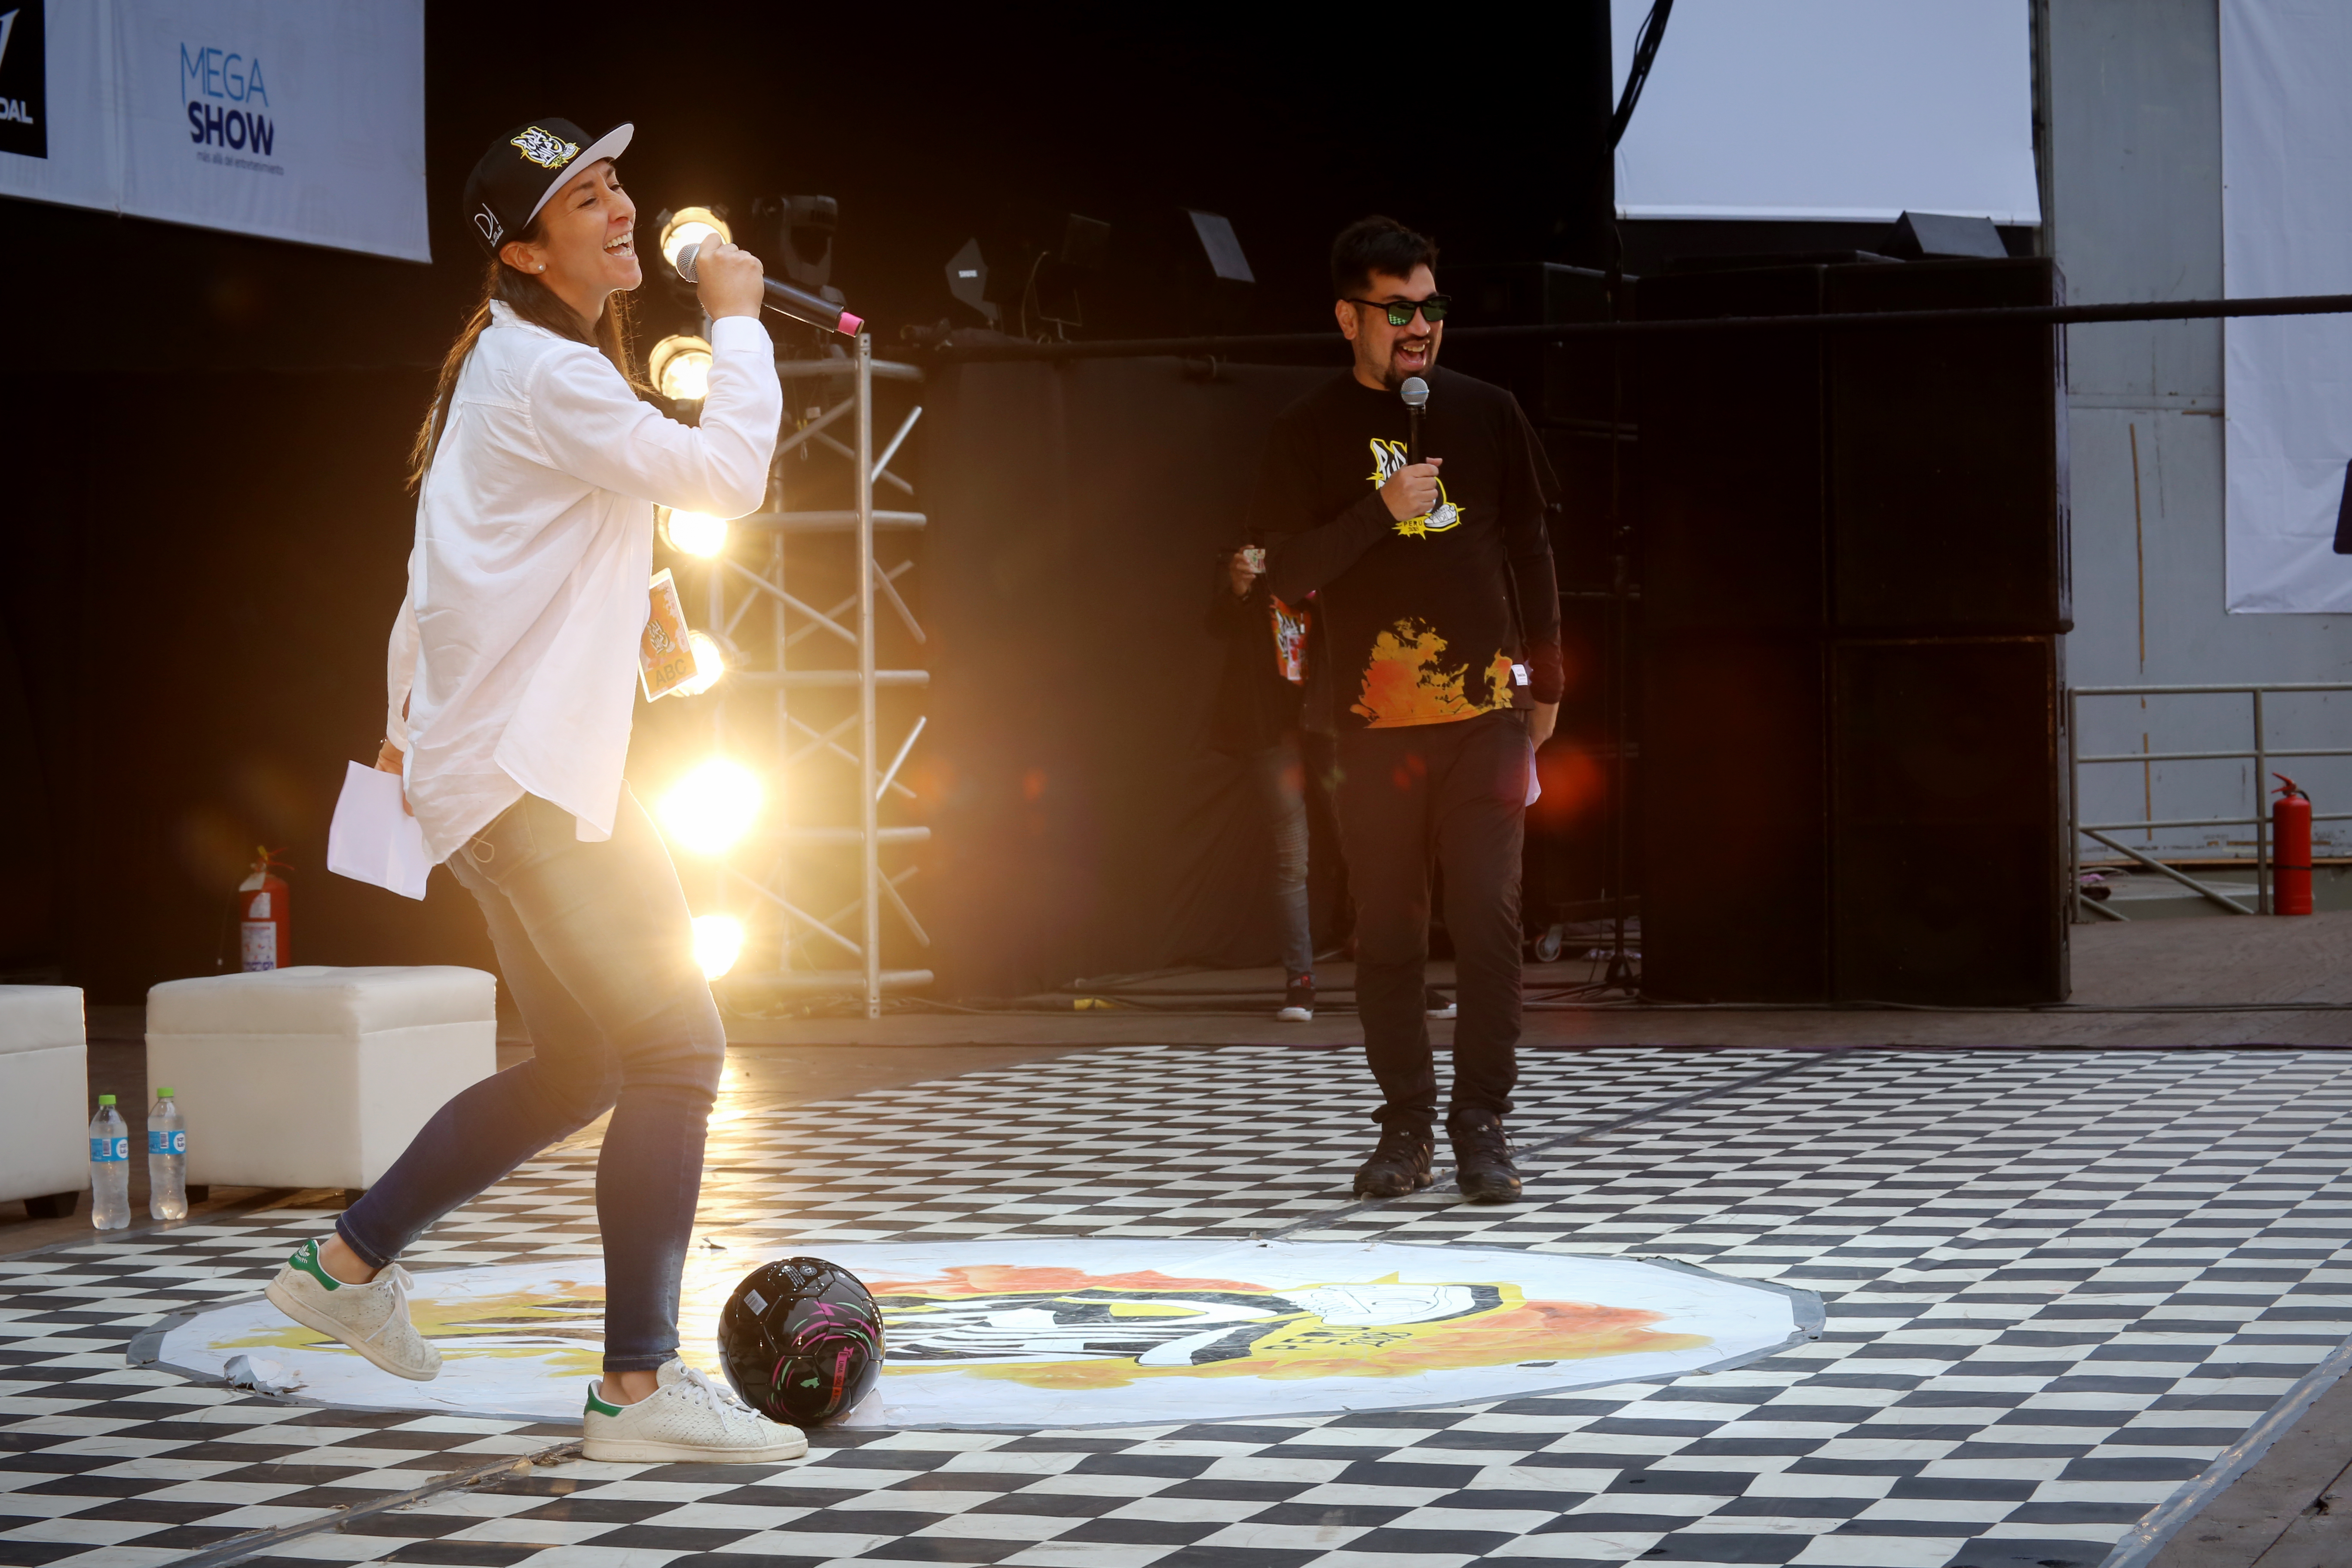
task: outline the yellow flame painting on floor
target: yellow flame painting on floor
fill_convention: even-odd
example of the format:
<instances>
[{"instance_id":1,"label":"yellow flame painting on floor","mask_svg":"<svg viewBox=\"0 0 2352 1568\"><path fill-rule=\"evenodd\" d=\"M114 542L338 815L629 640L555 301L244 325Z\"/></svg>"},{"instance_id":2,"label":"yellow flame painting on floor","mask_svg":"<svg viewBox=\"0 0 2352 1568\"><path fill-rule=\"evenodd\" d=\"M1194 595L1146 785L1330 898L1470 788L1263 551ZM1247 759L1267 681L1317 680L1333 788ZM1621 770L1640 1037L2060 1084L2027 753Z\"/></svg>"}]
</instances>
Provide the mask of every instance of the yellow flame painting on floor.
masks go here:
<instances>
[{"instance_id":1,"label":"yellow flame painting on floor","mask_svg":"<svg viewBox=\"0 0 2352 1568\"><path fill-rule=\"evenodd\" d=\"M952 1268L938 1279L914 1282L868 1280L888 1326L889 1374L908 1375L951 1370L1045 1388L1117 1388L1150 1377L1384 1378L1508 1363L1696 1349L1711 1343L1705 1335L1655 1332L1662 1313L1572 1301L1529 1300L1509 1281L1406 1283L1394 1272L1372 1280L1315 1282L1277 1288L1241 1279L1171 1278L1153 1271L1096 1275L1068 1268L978 1266Z\"/></svg>"},{"instance_id":2,"label":"yellow flame painting on floor","mask_svg":"<svg viewBox=\"0 0 2352 1568\"><path fill-rule=\"evenodd\" d=\"M682 1357L715 1373L718 1313L744 1275L767 1258L794 1252L828 1258L866 1282L885 1319L887 1375L840 1424L866 1427L1065 1427L1415 1407L1603 1385L1729 1367L1801 1342L1819 1323L1819 1301L1765 1283L1647 1260L1486 1247L1210 1238L1020 1237L876 1242L810 1238L789 1249L725 1232L700 1236L686 1258L678 1325ZM408 1301L413 1319L445 1358L439 1377L417 1384L383 1373L350 1350L288 1321L257 1295L208 1308L157 1330L142 1361L213 1382L241 1354L298 1400L331 1406L577 1420L584 1385L601 1371L606 1287L602 1258L570 1255L416 1272Z\"/></svg>"}]
</instances>

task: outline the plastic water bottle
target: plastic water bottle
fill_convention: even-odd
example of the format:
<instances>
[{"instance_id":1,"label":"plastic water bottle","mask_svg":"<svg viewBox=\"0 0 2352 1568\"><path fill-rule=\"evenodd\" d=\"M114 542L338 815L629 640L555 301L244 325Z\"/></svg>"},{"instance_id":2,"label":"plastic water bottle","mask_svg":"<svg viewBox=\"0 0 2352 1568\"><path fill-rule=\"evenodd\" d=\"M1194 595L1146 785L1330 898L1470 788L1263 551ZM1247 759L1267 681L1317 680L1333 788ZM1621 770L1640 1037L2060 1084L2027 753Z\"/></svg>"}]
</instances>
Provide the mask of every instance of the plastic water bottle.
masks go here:
<instances>
[{"instance_id":1,"label":"plastic water bottle","mask_svg":"<svg viewBox=\"0 0 2352 1568\"><path fill-rule=\"evenodd\" d=\"M100 1096L100 1110L89 1124L92 1194L92 1223L97 1229L110 1230L126 1227L131 1220L128 1194L128 1125L116 1108L116 1097L111 1094Z\"/></svg>"},{"instance_id":2,"label":"plastic water bottle","mask_svg":"<svg viewBox=\"0 0 2352 1568\"><path fill-rule=\"evenodd\" d=\"M156 1101L148 1113L148 1165L151 1190L150 1209L152 1218L168 1221L185 1219L188 1210L185 1178L186 1124L170 1088L158 1088Z\"/></svg>"}]
</instances>

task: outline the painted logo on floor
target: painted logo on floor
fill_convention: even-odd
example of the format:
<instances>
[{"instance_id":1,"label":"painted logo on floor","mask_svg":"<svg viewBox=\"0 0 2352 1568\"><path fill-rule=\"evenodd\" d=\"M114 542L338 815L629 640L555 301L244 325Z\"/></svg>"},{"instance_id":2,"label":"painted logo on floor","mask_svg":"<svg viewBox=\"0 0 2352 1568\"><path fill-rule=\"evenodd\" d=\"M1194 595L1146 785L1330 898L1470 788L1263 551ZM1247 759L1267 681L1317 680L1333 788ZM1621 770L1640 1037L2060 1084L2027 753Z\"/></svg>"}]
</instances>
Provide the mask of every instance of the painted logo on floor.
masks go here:
<instances>
[{"instance_id":1,"label":"painted logo on floor","mask_svg":"<svg viewBox=\"0 0 2352 1568\"><path fill-rule=\"evenodd\" d=\"M908 1375L953 1368L1041 1388L1121 1389L1146 1376L1387 1377L1517 1362L1527 1356L1570 1358L1707 1347L1706 1336L1655 1332L1662 1313L1570 1301L1530 1301L1514 1282L1460 1279L1409 1283L1395 1275L1362 1281L1319 1281L1285 1289L1244 1279L1177 1278L1155 1272L1090 1274L1072 1269L983 1266L957 1268L922 1282L870 1281L888 1328L892 1372Z\"/></svg>"},{"instance_id":2,"label":"painted logo on floor","mask_svg":"<svg viewBox=\"0 0 2352 1568\"><path fill-rule=\"evenodd\" d=\"M961 1243L802 1245L858 1274L882 1307L888 1336L885 1379L843 1424L867 1426L1069 1426L1200 1420L1447 1404L1669 1376L1742 1363L1803 1340L1821 1318L1814 1297L1684 1267L1612 1258L1387 1244L1002 1239ZM554 1259L417 1274L411 1314L446 1360L442 1377L426 1384L395 1379L255 1300L209 1310L150 1338L152 1359L195 1376L219 1379L231 1357L274 1363L297 1396L323 1404L575 1418L600 1353L604 1281L595 1260ZM712 1367L718 1308L758 1258L698 1248L689 1262L681 1328L687 1359Z\"/></svg>"}]
</instances>

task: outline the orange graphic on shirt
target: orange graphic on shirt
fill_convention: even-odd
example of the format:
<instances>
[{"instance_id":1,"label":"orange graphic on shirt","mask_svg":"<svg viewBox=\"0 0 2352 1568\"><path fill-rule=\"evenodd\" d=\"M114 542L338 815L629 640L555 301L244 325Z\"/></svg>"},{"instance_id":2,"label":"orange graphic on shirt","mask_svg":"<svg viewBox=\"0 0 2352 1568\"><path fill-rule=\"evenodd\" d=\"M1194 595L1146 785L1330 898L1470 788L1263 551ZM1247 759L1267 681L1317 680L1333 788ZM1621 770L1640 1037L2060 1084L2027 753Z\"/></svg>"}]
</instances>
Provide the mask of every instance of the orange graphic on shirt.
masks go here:
<instances>
[{"instance_id":1,"label":"orange graphic on shirt","mask_svg":"<svg viewBox=\"0 0 2352 1568\"><path fill-rule=\"evenodd\" d=\"M1510 658L1498 649L1480 670L1466 663L1451 663L1444 658L1449 645L1429 623L1408 618L1377 636L1365 668L1360 693L1349 710L1365 719L1367 728L1404 727L1456 721L1512 707L1513 673Z\"/></svg>"}]
</instances>

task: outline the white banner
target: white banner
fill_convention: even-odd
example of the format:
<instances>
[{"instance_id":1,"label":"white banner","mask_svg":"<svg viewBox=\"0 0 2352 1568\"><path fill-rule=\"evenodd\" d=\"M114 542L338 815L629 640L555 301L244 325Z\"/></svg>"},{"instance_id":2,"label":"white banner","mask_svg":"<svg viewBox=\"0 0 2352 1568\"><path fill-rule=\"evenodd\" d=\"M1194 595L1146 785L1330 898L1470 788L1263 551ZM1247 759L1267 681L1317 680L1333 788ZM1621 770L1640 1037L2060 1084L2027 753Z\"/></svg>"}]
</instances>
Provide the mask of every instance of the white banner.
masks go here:
<instances>
[{"instance_id":1,"label":"white banner","mask_svg":"<svg viewBox=\"0 0 2352 1568\"><path fill-rule=\"evenodd\" d=\"M2343 86L2352 68L2352 8L2334 0L2221 0L2224 292L2233 298L2352 291L2352 100ZM2333 547L2352 452L2352 317L2327 315L2225 321L2227 608L2233 613L2341 613L2352 610L2352 556L2336 554Z\"/></svg>"},{"instance_id":2,"label":"white banner","mask_svg":"<svg viewBox=\"0 0 2352 1568\"><path fill-rule=\"evenodd\" d=\"M61 204L117 210L120 159L119 117L114 101L110 5L64 0L23 0L0 16L0 193Z\"/></svg>"},{"instance_id":3,"label":"white banner","mask_svg":"<svg viewBox=\"0 0 2352 1568\"><path fill-rule=\"evenodd\" d=\"M1905 210L1988 217L2001 225L2040 222L2032 141L2031 9L2023 0L1680 0L1674 9L1652 72L1618 153L1617 193L1628 218L1891 221ZM1615 88L1621 91L1650 0L1611 0Z\"/></svg>"},{"instance_id":4,"label":"white banner","mask_svg":"<svg viewBox=\"0 0 2352 1568\"><path fill-rule=\"evenodd\" d=\"M0 193L270 237L429 261L424 163L423 0L348 0L304 5L284 0L26 0L0 18Z\"/></svg>"}]
</instances>

